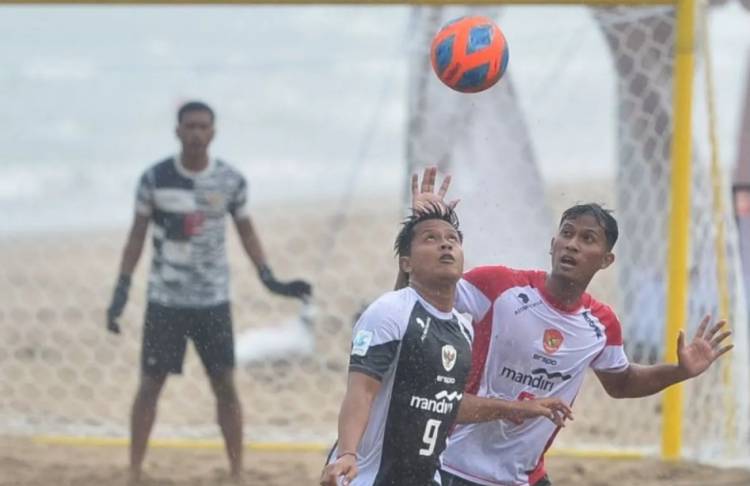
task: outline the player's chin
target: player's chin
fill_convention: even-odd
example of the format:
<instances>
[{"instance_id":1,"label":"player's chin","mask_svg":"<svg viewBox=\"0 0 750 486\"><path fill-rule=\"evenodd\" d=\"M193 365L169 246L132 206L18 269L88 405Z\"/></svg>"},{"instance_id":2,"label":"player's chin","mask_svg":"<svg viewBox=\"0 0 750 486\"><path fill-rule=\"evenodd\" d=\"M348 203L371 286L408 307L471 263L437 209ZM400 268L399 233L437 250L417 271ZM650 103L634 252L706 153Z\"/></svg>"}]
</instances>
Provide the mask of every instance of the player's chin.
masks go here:
<instances>
[{"instance_id":1,"label":"player's chin","mask_svg":"<svg viewBox=\"0 0 750 486\"><path fill-rule=\"evenodd\" d=\"M554 267L554 271L557 275L566 277L573 280L578 280L579 274L579 268L573 265L565 264L558 262Z\"/></svg>"},{"instance_id":2,"label":"player's chin","mask_svg":"<svg viewBox=\"0 0 750 486\"><path fill-rule=\"evenodd\" d=\"M436 269L436 277L442 281L445 281L451 283L456 283L462 277L463 271L462 265L456 262L452 264L443 264Z\"/></svg>"}]
</instances>

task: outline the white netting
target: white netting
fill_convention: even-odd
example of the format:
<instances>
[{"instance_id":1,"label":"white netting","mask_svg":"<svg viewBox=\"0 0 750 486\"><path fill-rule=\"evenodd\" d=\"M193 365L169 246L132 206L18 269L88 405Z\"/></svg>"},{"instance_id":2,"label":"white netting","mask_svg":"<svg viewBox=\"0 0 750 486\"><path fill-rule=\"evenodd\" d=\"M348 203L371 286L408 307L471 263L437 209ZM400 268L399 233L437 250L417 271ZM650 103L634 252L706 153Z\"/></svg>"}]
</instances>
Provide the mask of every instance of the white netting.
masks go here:
<instances>
[{"instance_id":1,"label":"white netting","mask_svg":"<svg viewBox=\"0 0 750 486\"><path fill-rule=\"evenodd\" d=\"M300 320L300 305L267 294L233 236L229 236L234 319L238 337L255 330L253 354L275 355L237 372L249 440L329 442L336 434L336 418L343 390L351 324L363 305L392 286L395 267L391 247L403 206L403 192L410 167L437 163L454 173L453 195L460 197L468 265L499 262L517 266L546 267L548 247L560 210L578 201L598 200L615 209L621 228L617 264L592 282L592 293L615 306L624 324L629 355L641 363L661 359L667 246L674 20L671 8L613 9L517 7L480 11L487 16L497 13L511 48L508 76L489 92L470 96L452 93L433 77L426 54L431 36L446 19L466 14L467 8L132 8L3 8L0 29L8 40L0 49L0 82L8 114L0 138L8 163L0 166L0 208L6 217L0 251L0 433L127 436L129 409L136 385L149 250L145 252L135 276L121 337L105 334L104 319L132 209L135 181L147 164L167 154L176 105L187 98L204 98L218 110L218 135L214 152L237 164L250 181L251 214L278 277L307 277L313 282L318 306L310 328ZM733 324L738 333L730 380L720 367L686 387L685 450L695 457L741 457L748 449L746 322L738 285L736 236L732 218L725 216ZM558 446L658 450L661 400L617 401L605 397L597 383L590 379L576 403L577 422L558 437ZM690 324L717 306L715 234L702 87L697 82L692 221ZM196 354L190 349L182 378L170 379L160 401L155 437L218 437L213 399ZM28 45L28 31L41 33L34 45Z\"/></svg>"}]
</instances>

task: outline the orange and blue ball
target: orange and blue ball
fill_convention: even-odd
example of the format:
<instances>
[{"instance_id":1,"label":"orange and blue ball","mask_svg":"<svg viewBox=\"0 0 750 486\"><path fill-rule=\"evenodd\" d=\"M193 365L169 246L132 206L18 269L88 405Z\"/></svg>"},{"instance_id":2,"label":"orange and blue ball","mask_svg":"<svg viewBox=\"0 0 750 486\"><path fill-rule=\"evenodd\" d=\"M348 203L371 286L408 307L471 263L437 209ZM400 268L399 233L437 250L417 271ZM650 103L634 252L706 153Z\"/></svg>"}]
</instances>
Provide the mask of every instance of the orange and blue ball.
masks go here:
<instances>
[{"instance_id":1,"label":"orange and blue ball","mask_svg":"<svg viewBox=\"0 0 750 486\"><path fill-rule=\"evenodd\" d=\"M434 37L431 48L431 62L434 70L440 80L454 90L465 93L473 93L483 91L496 84L503 75L507 67L509 55L507 42L500 28L489 18L481 16L468 16L456 19L446 24Z\"/></svg>"}]
</instances>

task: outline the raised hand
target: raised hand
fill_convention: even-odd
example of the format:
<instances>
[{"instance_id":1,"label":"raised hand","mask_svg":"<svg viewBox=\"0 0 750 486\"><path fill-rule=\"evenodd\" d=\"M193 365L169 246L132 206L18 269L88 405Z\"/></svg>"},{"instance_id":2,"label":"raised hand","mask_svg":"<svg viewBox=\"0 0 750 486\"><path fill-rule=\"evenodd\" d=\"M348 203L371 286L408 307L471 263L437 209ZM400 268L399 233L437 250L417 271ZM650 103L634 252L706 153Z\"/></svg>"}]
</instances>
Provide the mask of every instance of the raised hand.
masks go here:
<instances>
[{"instance_id":1,"label":"raised hand","mask_svg":"<svg viewBox=\"0 0 750 486\"><path fill-rule=\"evenodd\" d=\"M423 172L421 186L419 182L419 177L416 173L412 175L411 184L412 201L411 206L413 211L416 213L423 211L433 205L445 205L454 209L459 202L458 198L448 203L444 202L451 180L451 176L446 174L436 194L434 191L437 175L437 167L427 167Z\"/></svg>"},{"instance_id":2,"label":"raised hand","mask_svg":"<svg viewBox=\"0 0 750 486\"><path fill-rule=\"evenodd\" d=\"M680 331L677 344L678 356L678 365L688 379L697 376L709 368L714 361L733 348L732 344L722 346L722 342L731 335L731 331L722 329L727 321L721 320L709 327L710 316L706 315L701 322L691 343L686 346L684 331Z\"/></svg>"}]
</instances>

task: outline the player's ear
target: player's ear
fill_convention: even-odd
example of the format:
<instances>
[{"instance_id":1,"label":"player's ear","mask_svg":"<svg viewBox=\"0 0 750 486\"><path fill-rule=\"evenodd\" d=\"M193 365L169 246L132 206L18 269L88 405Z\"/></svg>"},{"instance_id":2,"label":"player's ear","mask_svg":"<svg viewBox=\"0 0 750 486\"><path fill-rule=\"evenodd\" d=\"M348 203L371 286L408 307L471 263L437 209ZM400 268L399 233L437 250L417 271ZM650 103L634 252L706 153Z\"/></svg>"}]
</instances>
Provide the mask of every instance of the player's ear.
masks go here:
<instances>
[{"instance_id":1,"label":"player's ear","mask_svg":"<svg viewBox=\"0 0 750 486\"><path fill-rule=\"evenodd\" d=\"M550 247L549 252L550 256L553 252L553 249L555 241L555 239L556 238L552 237L550 243Z\"/></svg>"},{"instance_id":2,"label":"player's ear","mask_svg":"<svg viewBox=\"0 0 750 486\"><path fill-rule=\"evenodd\" d=\"M401 271L407 274L410 274L412 269L411 265L410 258L409 256L403 256L399 257L399 267Z\"/></svg>"},{"instance_id":3,"label":"player's ear","mask_svg":"<svg viewBox=\"0 0 750 486\"><path fill-rule=\"evenodd\" d=\"M610 252L607 252L604 256L600 267L601 269L605 269L609 267L615 261L615 257L614 253Z\"/></svg>"}]
</instances>

